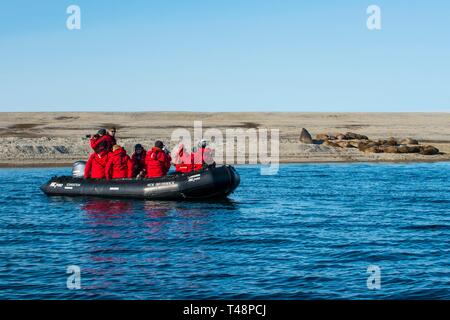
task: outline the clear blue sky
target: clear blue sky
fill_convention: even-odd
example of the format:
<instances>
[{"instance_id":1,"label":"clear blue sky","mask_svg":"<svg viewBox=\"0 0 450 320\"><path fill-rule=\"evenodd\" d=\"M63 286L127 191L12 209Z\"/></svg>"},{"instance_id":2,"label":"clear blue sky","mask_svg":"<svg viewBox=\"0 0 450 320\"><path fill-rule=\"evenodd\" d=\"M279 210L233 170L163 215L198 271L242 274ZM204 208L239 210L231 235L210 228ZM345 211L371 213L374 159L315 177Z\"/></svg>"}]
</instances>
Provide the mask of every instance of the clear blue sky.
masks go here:
<instances>
[{"instance_id":1,"label":"clear blue sky","mask_svg":"<svg viewBox=\"0 0 450 320\"><path fill-rule=\"evenodd\" d=\"M209 111L450 111L450 1L428 1L380 1L222 0L166 0L152 1L74 0L2 1L0 8L0 111L147 111L170 110ZM369 31L366 27L366 8L372 4L380 5L382 12L382 31ZM75 3L81 7L82 30L77 31L66 30L66 7Z\"/></svg>"}]
</instances>

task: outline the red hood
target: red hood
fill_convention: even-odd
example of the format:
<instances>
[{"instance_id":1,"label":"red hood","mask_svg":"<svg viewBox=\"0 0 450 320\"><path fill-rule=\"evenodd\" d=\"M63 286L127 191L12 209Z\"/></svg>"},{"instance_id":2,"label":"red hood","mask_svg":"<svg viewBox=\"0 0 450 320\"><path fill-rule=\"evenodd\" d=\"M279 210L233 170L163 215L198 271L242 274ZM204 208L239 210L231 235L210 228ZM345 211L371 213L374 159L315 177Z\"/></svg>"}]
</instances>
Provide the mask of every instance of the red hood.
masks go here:
<instances>
[{"instance_id":1,"label":"red hood","mask_svg":"<svg viewBox=\"0 0 450 320\"><path fill-rule=\"evenodd\" d=\"M122 148L117 149L110 154L114 156L115 156L123 154L127 154L126 153L125 149L121 147Z\"/></svg>"}]
</instances>

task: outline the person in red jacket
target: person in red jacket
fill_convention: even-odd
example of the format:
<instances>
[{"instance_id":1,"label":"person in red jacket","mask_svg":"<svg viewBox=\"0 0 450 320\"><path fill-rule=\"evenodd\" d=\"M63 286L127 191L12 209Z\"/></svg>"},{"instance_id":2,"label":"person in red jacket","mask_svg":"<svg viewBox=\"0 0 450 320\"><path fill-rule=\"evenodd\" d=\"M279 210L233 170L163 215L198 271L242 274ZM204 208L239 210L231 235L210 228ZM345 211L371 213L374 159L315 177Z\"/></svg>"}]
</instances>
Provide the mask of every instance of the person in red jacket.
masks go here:
<instances>
[{"instance_id":1,"label":"person in red jacket","mask_svg":"<svg viewBox=\"0 0 450 320\"><path fill-rule=\"evenodd\" d=\"M95 152L91 154L86 164L84 174L84 178L87 179L91 178L94 179L101 179L105 178L105 168L109 158L108 156L108 152L105 150L99 153Z\"/></svg>"},{"instance_id":2,"label":"person in red jacket","mask_svg":"<svg viewBox=\"0 0 450 320\"><path fill-rule=\"evenodd\" d=\"M141 144L136 144L135 147L135 151L132 156L131 159L133 168L132 171L132 177L134 177L141 176L145 170L145 165L146 151Z\"/></svg>"},{"instance_id":3,"label":"person in red jacket","mask_svg":"<svg viewBox=\"0 0 450 320\"><path fill-rule=\"evenodd\" d=\"M91 147L96 153L100 153L104 151L110 152L112 151L112 147L116 144L115 139L114 137L107 133L105 129L100 129L90 140L90 145Z\"/></svg>"},{"instance_id":4,"label":"person in red jacket","mask_svg":"<svg viewBox=\"0 0 450 320\"><path fill-rule=\"evenodd\" d=\"M161 177L166 175L170 168L171 163L171 159L170 155L165 152L164 148L164 144L160 141L155 141L155 145L152 149L147 152L145 161L147 170L146 177L151 178Z\"/></svg>"},{"instance_id":5,"label":"person in red jacket","mask_svg":"<svg viewBox=\"0 0 450 320\"><path fill-rule=\"evenodd\" d=\"M193 168L192 161L193 163L192 155L187 150L182 143L181 145L180 143L178 150L176 154L174 164L175 162L175 168L176 172L180 172L184 173L191 172Z\"/></svg>"},{"instance_id":6,"label":"person in red jacket","mask_svg":"<svg viewBox=\"0 0 450 320\"><path fill-rule=\"evenodd\" d=\"M125 149L118 145L113 145L113 151L109 155L109 159L106 165L105 170L105 176L107 180L114 179L132 178L132 170L133 169L130 157L126 153Z\"/></svg>"},{"instance_id":7,"label":"person in red jacket","mask_svg":"<svg viewBox=\"0 0 450 320\"><path fill-rule=\"evenodd\" d=\"M208 166L215 166L215 161L214 163L213 155L214 151L211 148L207 147L207 141L205 140L201 140L199 144L199 148L197 150L194 154L193 159L193 163L194 171L197 171L202 169L203 167Z\"/></svg>"}]
</instances>

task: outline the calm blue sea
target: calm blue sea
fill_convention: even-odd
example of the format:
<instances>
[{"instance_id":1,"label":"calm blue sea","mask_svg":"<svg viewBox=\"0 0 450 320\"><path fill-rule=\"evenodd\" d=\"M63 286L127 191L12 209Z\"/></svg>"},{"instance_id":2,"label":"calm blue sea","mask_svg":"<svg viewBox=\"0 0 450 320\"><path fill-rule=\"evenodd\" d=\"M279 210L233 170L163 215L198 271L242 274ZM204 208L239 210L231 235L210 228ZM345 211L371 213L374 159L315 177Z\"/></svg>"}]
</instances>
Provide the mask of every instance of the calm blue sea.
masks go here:
<instances>
[{"instance_id":1,"label":"calm blue sea","mask_svg":"<svg viewBox=\"0 0 450 320\"><path fill-rule=\"evenodd\" d=\"M258 167L244 166L236 168L241 176L241 185L227 202L207 203L132 201L77 198L46 197L38 187L53 175L69 174L69 168L0 169L0 299L322 299L450 299L450 163L425 164L306 164L282 165L279 174L274 176L261 176ZM67 268L70 264L80 267L81 290L67 288ZM379 281L380 289L368 289L369 265L379 269Z\"/></svg>"}]
</instances>

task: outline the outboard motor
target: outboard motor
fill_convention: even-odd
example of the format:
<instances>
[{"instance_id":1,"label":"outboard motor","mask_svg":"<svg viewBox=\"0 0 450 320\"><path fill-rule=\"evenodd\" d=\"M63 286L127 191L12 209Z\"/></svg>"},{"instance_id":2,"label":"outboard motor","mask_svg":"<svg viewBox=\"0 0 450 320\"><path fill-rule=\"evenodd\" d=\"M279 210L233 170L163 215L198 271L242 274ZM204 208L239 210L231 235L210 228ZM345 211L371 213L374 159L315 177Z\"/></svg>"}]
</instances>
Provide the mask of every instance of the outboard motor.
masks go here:
<instances>
[{"instance_id":1,"label":"outboard motor","mask_svg":"<svg viewBox=\"0 0 450 320\"><path fill-rule=\"evenodd\" d=\"M84 178L84 172L86 164L86 161L77 161L73 163L72 170L72 177L75 178Z\"/></svg>"}]
</instances>

